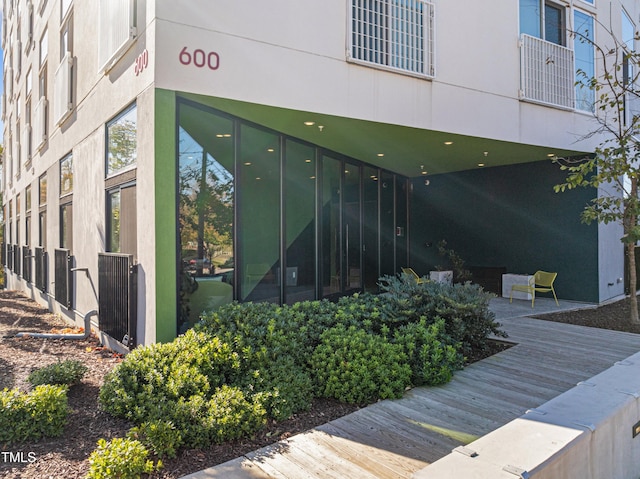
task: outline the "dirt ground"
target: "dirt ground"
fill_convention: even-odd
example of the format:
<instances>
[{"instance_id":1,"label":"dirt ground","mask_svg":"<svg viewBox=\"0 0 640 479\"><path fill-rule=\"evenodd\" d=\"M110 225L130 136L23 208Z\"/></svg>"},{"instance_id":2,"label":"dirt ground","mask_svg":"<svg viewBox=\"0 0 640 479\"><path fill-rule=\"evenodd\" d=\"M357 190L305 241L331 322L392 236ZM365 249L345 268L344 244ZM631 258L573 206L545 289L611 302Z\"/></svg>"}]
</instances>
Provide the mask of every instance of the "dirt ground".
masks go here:
<instances>
[{"instance_id":1,"label":"dirt ground","mask_svg":"<svg viewBox=\"0 0 640 479\"><path fill-rule=\"evenodd\" d=\"M0 445L0 477L8 479L81 479L88 473L88 458L100 438L124 437L132 425L122 420L111 417L99 409L97 398L104 375L122 360L120 356L101 347L94 337L81 341L39 339L30 337L15 338L17 332L68 332L67 325L60 319L21 294L8 291L0 291L0 389L17 387L24 390L30 389L26 379L30 372L45 365L66 359L80 359L89 369L81 383L72 387L69 392L69 404L71 411L64 433L61 437L14 445ZM154 478L173 479L226 461L347 414L358 408L331 401L316 401L310 411L299 414L284 422L270 424L252 438L236 441L202 450L183 450L176 459L163 461L166 466ZM626 301L604 306L591 310L550 314L540 318L550 320L640 333L640 326L632 326L628 320L628 305Z\"/></svg>"}]
</instances>

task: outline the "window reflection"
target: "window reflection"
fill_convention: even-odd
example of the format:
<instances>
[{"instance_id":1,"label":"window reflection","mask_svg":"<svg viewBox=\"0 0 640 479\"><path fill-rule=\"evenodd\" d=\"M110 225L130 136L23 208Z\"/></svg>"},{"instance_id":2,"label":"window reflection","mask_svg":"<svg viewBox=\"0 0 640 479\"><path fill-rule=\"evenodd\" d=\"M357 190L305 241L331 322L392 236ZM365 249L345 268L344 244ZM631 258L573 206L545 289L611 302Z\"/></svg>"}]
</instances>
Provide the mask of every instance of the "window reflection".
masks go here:
<instances>
[{"instance_id":1,"label":"window reflection","mask_svg":"<svg viewBox=\"0 0 640 479\"><path fill-rule=\"evenodd\" d=\"M179 134L179 218L180 240L180 321L183 329L196 322L203 311L210 310L233 300L234 260L233 245L234 191L232 122L225 118L185 105L180 105L179 114L180 123Z\"/></svg>"}]
</instances>

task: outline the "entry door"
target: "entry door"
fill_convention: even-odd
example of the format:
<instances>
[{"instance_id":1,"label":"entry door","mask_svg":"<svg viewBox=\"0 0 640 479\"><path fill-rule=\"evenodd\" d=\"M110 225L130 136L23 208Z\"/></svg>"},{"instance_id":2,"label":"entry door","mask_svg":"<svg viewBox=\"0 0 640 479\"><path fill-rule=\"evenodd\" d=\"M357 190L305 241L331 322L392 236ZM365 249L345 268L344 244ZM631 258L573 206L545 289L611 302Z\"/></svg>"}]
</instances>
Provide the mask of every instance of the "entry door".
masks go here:
<instances>
[{"instance_id":1,"label":"entry door","mask_svg":"<svg viewBox=\"0 0 640 479\"><path fill-rule=\"evenodd\" d=\"M137 206L136 185L121 188L121 199L122 203L121 216L121 253L133 254L137 258L137 217L136 219Z\"/></svg>"}]
</instances>

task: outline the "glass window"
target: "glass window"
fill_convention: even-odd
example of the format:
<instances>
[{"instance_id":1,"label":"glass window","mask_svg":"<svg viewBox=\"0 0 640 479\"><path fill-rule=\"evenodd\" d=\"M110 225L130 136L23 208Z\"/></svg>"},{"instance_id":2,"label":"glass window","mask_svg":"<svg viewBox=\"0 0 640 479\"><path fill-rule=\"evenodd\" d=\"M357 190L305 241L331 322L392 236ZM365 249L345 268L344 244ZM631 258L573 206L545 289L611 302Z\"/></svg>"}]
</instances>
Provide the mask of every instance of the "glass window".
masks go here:
<instances>
[{"instance_id":1,"label":"glass window","mask_svg":"<svg viewBox=\"0 0 640 479\"><path fill-rule=\"evenodd\" d=\"M316 270L314 257L316 232L315 223L315 203L316 169L315 150L312 146L289 140L286 142L285 177L286 246L285 297L285 302L289 304L299 301L315 299ZM280 274L276 281L282 281Z\"/></svg>"},{"instance_id":2,"label":"glass window","mask_svg":"<svg viewBox=\"0 0 640 479\"><path fill-rule=\"evenodd\" d=\"M239 218L239 256L242 275L240 298L244 301L263 301L280 302L280 288L276 277L280 267L280 161L279 135L243 124L241 128L239 159L240 175L238 188L240 207L241 214Z\"/></svg>"},{"instance_id":3,"label":"glass window","mask_svg":"<svg viewBox=\"0 0 640 479\"><path fill-rule=\"evenodd\" d=\"M73 55L73 18L71 15L64 23L61 28L60 33L60 60L68 53Z\"/></svg>"},{"instance_id":4,"label":"glass window","mask_svg":"<svg viewBox=\"0 0 640 479\"><path fill-rule=\"evenodd\" d=\"M121 194L120 190L107 193L107 201L109 228L107 250L111 252L120 252L121 250L120 236L121 224Z\"/></svg>"},{"instance_id":5,"label":"glass window","mask_svg":"<svg viewBox=\"0 0 640 479\"><path fill-rule=\"evenodd\" d=\"M72 222L73 212L72 203L68 203L60 206L60 248L67 249L71 250L73 245L72 243L73 233L73 220Z\"/></svg>"},{"instance_id":6,"label":"glass window","mask_svg":"<svg viewBox=\"0 0 640 479\"><path fill-rule=\"evenodd\" d=\"M31 210L32 199L31 196L31 186L27 186L25 190L25 208L26 212L30 212Z\"/></svg>"},{"instance_id":7,"label":"glass window","mask_svg":"<svg viewBox=\"0 0 640 479\"><path fill-rule=\"evenodd\" d=\"M561 45L565 45L566 34L565 9L563 6L542 0L519 0L520 29L520 33L543 39L550 42Z\"/></svg>"},{"instance_id":8,"label":"glass window","mask_svg":"<svg viewBox=\"0 0 640 479\"><path fill-rule=\"evenodd\" d=\"M39 206L41 206L46 205L47 201L47 181L46 176L42 175L39 179Z\"/></svg>"},{"instance_id":9,"label":"glass window","mask_svg":"<svg viewBox=\"0 0 640 479\"><path fill-rule=\"evenodd\" d=\"M72 0L61 0L61 17L60 15L61 20L64 19L67 14L72 3Z\"/></svg>"},{"instance_id":10,"label":"glass window","mask_svg":"<svg viewBox=\"0 0 640 479\"><path fill-rule=\"evenodd\" d=\"M137 157L137 109L135 104L123 112L113 120L107 124L107 161L106 172L108 176L121 172L136 165Z\"/></svg>"},{"instance_id":11,"label":"glass window","mask_svg":"<svg viewBox=\"0 0 640 479\"><path fill-rule=\"evenodd\" d=\"M363 222L363 255L364 285L365 291L374 292L378 292L379 264L379 250L378 225L379 211L378 207L379 189L379 171L375 168L365 167L363 175L363 197L364 201L363 208L364 213Z\"/></svg>"},{"instance_id":12,"label":"glass window","mask_svg":"<svg viewBox=\"0 0 640 479\"><path fill-rule=\"evenodd\" d=\"M589 88L589 82L595 75L594 29L594 21L593 17L585 13L576 10L574 13L574 23L576 34L574 42L575 60L575 65L578 72L576 80L576 108L585 111L593 111L594 99L594 91Z\"/></svg>"},{"instance_id":13,"label":"glass window","mask_svg":"<svg viewBox=\"0 0 640 479\"><path fill-rule=\"evenodd\" d=\"M180 102L178 106L179 130L178 160L179 172L179 266L179 314L180 328L195 323L204 310L211 310L234 299L234 273L236 267L234 253L234 124L230 119Z\"/></svg>"},{"instance_id":14,"label":"glass window","mask_svg":"<svg viewBox=\"0 0 640 479\"><path fill-rule=\"evenodd\" d=\"M73 189L73 172L72 155L70 154L60 161L60 195L63 196L72 193Z\"/></svg>"},{"instance_id":15,"label":"glass window","mask_svg":"<svg viewBox=\"0 0 640 479\"><path fill-rule=\"evenodd\" d=\"M341 161L324 155L322 159L322 197L321 201L322 249L322 274L323 296L328 296L338 293L342 290L342 259L341 254L342 232L340 226L341 203L340 199L341 193L341 175L342 165Z\"/></svg>"},{"instance_id":16,"label":"glass window","mask_svg":"<svg viewBox=\"0 0 640 479\"><path fill-rule=\"evenodd\" d=\"M39 66L42 67L46 61L48 53L48 32L46 28L41 37L39 45Z\"/></svg>"}]
</instances>

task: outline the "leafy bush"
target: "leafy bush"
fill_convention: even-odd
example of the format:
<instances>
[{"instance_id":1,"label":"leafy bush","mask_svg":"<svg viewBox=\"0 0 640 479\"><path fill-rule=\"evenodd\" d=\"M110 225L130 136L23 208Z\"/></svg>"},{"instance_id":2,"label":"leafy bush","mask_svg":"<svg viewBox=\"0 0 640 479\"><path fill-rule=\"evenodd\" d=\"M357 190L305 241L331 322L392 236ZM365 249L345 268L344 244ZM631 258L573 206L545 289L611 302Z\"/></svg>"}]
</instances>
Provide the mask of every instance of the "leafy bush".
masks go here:
<instances>
[{"instance_id":1,"label":"leafy bush","mask_svg":"<svg viewBox=\"0 0 640 479\"><path fill-rule=\"evenodd\" d=\"M73 385L81 381L88 368L81 362L77 360L65 360L65 361L54 363L34 371L28 376L27 380L32 386L36 386L44 384L59 385Z\"/></svg>"},{"instance_id":2,"label":"leafy bush","mask_svg":"<svg viewBox=\"0 0 640 479\"><path fill-rule=\"evenodd\" d=\"M489 310L489 301L494 295L485 291L478 285L470 283L449 285L435 282L427 282L419 284L407 277L384 276L381 280L380 285L389 308L389 315L397 326L418 322L424 317L429 324L440 318L444 320L446 334L450 336L453 343L460 343L462 354L468 356L474 351L484 351L488 346L488 336L492 334L506 338L505 333L499 329L500 325L495 319L494 313Z\"/></svg>"},{"instance_id":3,"label":"leafy bush","mask_svg":"<svg viewBox=\"0 0 640 479\"><path fill-rule=\"evenodd\" d=\"M187 398L193 395L207 395L211 389L230 381L235 375L240 365L238 356L229 345L203 332L189 331L170 343L158 343L135 349L105 377L105 382L100 391L99 400L104 410L116 416L128 419L137 424L150 420L165 419L169 405L181 398Z\"/></svg>"},{"instance_id":4,"label":"leafy bush","mask_svg":"<svg viewBox=\"0 0 640 479\"><path fill-rule=\"evenodd\" d=\"M188 398L181 398L166 410L167 414L171 414L171 418L183 435L185 445L192 447L203 447L215 443L219 443L249 435L264 426L266 419L266 412L260 401L260 395L249 398L237 387L223 385L212 394L210 398L206 398L200 395L195 395Z\"/></svg>"},{"instance_id":5,"label":"leafy bush","mask_svg":"<svg viewBox=\"0 0 640 479\"><path fill-rule=\"evenodd\" d=\"M412 370L412 382L413 386L428 385L436 385L445 383L452 379L454 371L462 368L464 359L455 346L450 344L450 340L446 334L444 320L440 319L428 325L424 317L417 323L411 323L399 328L395 336L395 340L404 347Z\"/></svg>"},{"instance_id":6,"label":"leafy bush","mask_svg":"<svg viewBox=\"0 0 640 479\"><path fill-rule=\"evenodd\" d=\"M155 455L159 457L164 457L175 458L177 451L183 443L182 433L176 429L171 421L155 420L156 421L145 422L136 427L132 428L127 435L128 438L140 441L146 447L152 450Z\"/></svg>"},{"instance_id":7,"label":"leafy bush","mask_svg":"<svg viewBox=\"0 0 640 479\"><path fill-rule=\"evenodd\" d=\"M326 397L331 397L345 402L359 404L380 399L401 397L406 387L410 385L411 370L406 361L406 356L401 345L391 343L385 337L369 333L354 326L346 328L341 324L323 333L321 343L316 349L311 360L321 394Z\"/></svg>"},{"instance_id":8,"label":"leafy bush","mask_svg":"<svg viewBox=\"0 0 640 479\"><path fill-rule=\"evenodd\" d=\"M67 385L39 385L32 391L28 393L21 392L17 389L10 390L6 389L0 391L0 443L11 443L44 437L56 437L61 435L66 421L68 412L67 393Z\"/></svg>"},{"instance_id":9,"label":"leafy bush","mask_svg":"<svg viewBox=\"0 0 640 479\"><path fill-rule=\"evenodd\" d=\"M97 444L97 448L92 452L89 458L89 472L87 476L88 479L139 479L142 474L148 474L160 469L163 466L160 460L155 466L153 461L148 459L149 452L145 446L139 441L127 438L115 438L108 442L104 439L100 439Z\"/></svg>"}]
</instances>

